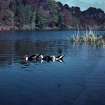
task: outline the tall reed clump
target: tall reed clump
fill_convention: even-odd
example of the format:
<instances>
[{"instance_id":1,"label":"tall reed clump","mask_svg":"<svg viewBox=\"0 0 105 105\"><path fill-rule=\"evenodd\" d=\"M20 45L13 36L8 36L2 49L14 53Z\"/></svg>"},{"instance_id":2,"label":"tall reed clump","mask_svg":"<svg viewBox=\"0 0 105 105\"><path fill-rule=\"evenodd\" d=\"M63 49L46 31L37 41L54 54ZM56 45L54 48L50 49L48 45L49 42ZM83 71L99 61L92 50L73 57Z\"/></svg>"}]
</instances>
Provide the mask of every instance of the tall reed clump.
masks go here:
<instances>
[{"instance_id":1,"label":"tall reed clump","mask_svg":"<svg viewBox=\"0 0 105 105\"><path fill-rule=\"evenodd\" d=\"M82 36L79 31L77 32L75 32L77 33L73 35L70 40L72 41L70 42L76 42L74 43L81 44L79 43L83 44L82 43L94 45L99 46L97 47L104 46L105 48L105 38L101 35L98 36L96 33L90 30L91 31L86 31Z\"/></svg>"}]
</instances>

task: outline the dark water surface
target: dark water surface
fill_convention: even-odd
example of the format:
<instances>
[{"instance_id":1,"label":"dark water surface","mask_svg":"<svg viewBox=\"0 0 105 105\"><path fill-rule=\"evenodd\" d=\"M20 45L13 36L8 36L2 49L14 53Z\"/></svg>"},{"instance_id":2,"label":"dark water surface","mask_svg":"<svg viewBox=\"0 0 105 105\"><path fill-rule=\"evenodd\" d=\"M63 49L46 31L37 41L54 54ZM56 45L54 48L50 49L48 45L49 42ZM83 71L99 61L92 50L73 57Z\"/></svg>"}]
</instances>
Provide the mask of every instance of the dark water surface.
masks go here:
<instances>
[{"instance_id":1,"label":"dark water surface","mask_svg":"<svg viewBox=\"0 0 105 105\"><path fill-rule=\"evenodd\" d=\"M32 32L34 33L28 32L19 32L13 33L15 32L9 33L0 33L0 105L105 105L105 48L97 48L93 46L87 45L75 45L70 43L69 38L73 33L74 32ZM59 49L63 51L61 53L65 55L63 63L56 62L52 63L53 62L47 63L48 62L38 63L31 62L27 64L26 64L22 62L22 57L26 54L32 54L39 53L51 55L58 55L59 53ZM100 34L105 34L105 31Z\"/></svg>"}]
</instances>

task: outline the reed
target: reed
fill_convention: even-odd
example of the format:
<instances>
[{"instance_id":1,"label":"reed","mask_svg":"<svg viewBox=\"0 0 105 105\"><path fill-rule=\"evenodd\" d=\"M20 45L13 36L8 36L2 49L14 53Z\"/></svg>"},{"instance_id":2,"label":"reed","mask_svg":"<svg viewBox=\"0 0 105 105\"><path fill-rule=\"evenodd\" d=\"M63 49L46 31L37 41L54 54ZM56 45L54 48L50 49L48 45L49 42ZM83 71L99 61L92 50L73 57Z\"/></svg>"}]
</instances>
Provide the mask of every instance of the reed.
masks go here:
<instances>
[{"instance_id":1,"label":"reed","mask_svg":"<svg viewBox=\"0 0 105 105\"><path fill-rule=\"evenodd\" d=\"M96 45L97 46L101 46L105 47L105 38L103 36L99 36L94 32L90 30L91 31L86 31L85 34L81 35L80 34L78 31L76 35L75 33L71 38L71 40L70 38L71 42L74 42L78 44L82 43Z\"/></svg>"}]
</instances>

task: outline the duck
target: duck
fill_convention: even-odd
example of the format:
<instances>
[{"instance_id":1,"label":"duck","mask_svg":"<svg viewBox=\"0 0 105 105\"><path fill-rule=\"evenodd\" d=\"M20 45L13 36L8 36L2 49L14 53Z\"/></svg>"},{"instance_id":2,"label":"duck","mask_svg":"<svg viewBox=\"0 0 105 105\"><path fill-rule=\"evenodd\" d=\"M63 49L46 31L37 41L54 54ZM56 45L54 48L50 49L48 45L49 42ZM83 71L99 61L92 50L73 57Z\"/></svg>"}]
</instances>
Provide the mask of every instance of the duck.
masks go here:
<instances>
[{"instance_id":1,"label":"duck","mask_svg":"<svg viewBox=\"0 0 105 105\"><path fill-rule=\"evenodd\" d=\"M52 57L47 55L43 57L43 60L48 62L52 61Z\"/></svg>"},{"instance_id":2,"label":"duck","mask_svg":"<svg viewBox=\"0 0 105 105\"><path fill-rule=\"evenodd\" d=\"M63 62L64 55L61 55L57 56L52 56L52 60L53 62L58 61L59 62Z\"/></svg>"},{"instance_id":3,"label":"duck","mask_svg":"<svg viewBox=\"0 0 105 105\"><path fill-rule=\"evenodd\" d=\"M36 60L37 56L38 55L34 55L28 56L30 55L25 55L24 57L26 62L27 61L31 61Z\"/></svg>"}]
</instances>

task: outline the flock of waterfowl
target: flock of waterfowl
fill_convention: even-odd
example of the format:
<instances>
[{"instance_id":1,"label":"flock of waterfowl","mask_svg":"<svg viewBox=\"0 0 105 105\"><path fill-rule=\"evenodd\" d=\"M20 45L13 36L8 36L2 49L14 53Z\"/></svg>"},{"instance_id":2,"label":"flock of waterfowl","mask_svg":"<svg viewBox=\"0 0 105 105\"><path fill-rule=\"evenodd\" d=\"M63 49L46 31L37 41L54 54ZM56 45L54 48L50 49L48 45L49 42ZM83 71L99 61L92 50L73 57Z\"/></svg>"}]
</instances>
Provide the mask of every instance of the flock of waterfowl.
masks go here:
<instances>
[{"instance_id":1,"label":"flock of waterfowl","mask_svg":"<svg viewBox=\"0 0 105 105\"><path fill-rule=\"evenodd\" d=\"M98 36L96 33L90 30L91 31L86 31L84 35L80 35L80 33L78 32L70 38L71 42L78 44L80 44L84 43L88 45L91 44L92 45L96 45L98 47L105 47L105 37L101 35Z\"/></svg>"},{"instance_id":2,"label":"flock of waterfowl","mask_svg":"<svg viewBox=\"0 0 105 105\"><path fill-rule=\"evenodd\" d=\"M24 60L25 62L29 62L34 61L35 62L39 62L43 63L44 61L49 62L53 62L58 61L59 62L63 62L64 55L54 56L55 55L52 56L39 54L34 54L36 55L30 55L32 56L26 55L24 56Z\"/></svg>"}]
</instances>

